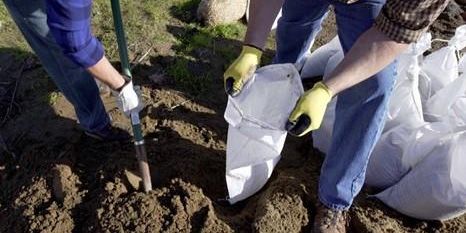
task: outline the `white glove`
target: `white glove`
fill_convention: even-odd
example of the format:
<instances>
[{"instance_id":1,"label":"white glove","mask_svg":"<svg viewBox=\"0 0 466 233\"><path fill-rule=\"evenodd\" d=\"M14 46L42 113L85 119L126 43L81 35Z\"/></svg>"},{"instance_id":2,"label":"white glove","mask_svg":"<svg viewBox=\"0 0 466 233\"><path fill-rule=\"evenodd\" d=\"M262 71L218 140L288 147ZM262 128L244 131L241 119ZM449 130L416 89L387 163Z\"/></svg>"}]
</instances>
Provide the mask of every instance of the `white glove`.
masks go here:
<instances>
[{"instance_id":1,"label":"white glove","mask_svg":"<svg viewBox=\"0 0 466 233\"><path fill-rule=\"evenodd\" d=\"M130 117L131 112L137 112L141 111L143 107L144 107L142 102L138 96L140 96L140 93L136 93L134 89L132 81L129 81L121 90L118 94L117 97L117 104L120 109L120 110L124 112L126 116ZM139 90L138 86L135 87Z\"/></svg>"}]
</instances>

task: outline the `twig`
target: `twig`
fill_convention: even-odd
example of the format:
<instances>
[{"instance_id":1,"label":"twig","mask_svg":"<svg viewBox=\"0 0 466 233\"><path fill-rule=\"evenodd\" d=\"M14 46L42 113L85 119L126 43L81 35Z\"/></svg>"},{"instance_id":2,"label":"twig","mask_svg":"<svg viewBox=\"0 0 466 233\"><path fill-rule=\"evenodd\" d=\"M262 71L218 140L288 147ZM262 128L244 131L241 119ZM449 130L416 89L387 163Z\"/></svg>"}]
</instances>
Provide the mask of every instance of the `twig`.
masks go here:
<instances>
[{"instance_id":1,"label":"twig","mask_svg":"<svg viewBox=\"0 0 466 233\"><path fill-rule=\"evenodd\" d=\"M15 87L13 91L9 106L1 123L0 124L1 125L2 125L6 122L8 118L14 102L15 96L16 98L16 93L19 85L19 81L22 75L24 69L25 63L23 63L21 67L18 71L18 76L17 74L16 80Z\"/></svg>"},{"instance_id":2,"label":"twig","mask_svg":"<svg viewBox=\"0 0 466 233\"><path fill-rule=\"evenodd\" d=\"M431 42L443 42L447 43L450 41L448 40L437 38L435 39L432 39Z\"/></svg>"},{"instance_id":3,"label":"twig","mask_svg":"<svg viewBox=\"0 0 466 233\"><path fill-rule=\"evenodd\" d=\"M140 64L149 54L152 51L153 47L152 45L146 52L146 53L141 56L141 58L139 58L137 62L131 66L131 70L132 69L136 66Z\"/></svg>"},{"instance_id":4,"label":"twig","mask_svg":"<svg viewBox=\"0 0 466 233\"><path fill-rule=\"evenodd\" d=\"M175 105L171 107L170 108L171 112L172 111L177 108L190 101L188 98L187 100L186 100L179 104Z\"/></svg>"}]
</instances>

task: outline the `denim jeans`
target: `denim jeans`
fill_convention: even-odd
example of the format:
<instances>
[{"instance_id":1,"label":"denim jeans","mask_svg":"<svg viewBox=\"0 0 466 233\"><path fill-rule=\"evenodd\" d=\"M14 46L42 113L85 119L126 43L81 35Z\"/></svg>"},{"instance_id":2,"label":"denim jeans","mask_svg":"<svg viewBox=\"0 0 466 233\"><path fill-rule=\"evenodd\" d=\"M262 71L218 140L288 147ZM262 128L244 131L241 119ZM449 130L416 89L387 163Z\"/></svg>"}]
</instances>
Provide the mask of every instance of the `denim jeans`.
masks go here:
<instances>
[{"instance_id":1,"label":"denim jeans","mask_svg":"<svg viewBox=\"0 0 466 233\"><path fill-rule=\"evenodd\" d=\"M355 197L360 191L364 183L366 167L372 150L382 131L389 100L394 85L396 74L396 64L393 62L371 78L344 91L339 94L336 107L336 115L333 133L332 143L323 163L319 183L319 200L328 207L336 210L349 209ZM324 17L330 5L334 6L339 39L345 53L349 50L361 34L371 27L385 2L384 0L361 0L353 4L346 4L333 0L285 0L282 16L278 23L277 34L277 52L274 62L279 63L294 63L300 60L303 55L309 48L309 44L320 29Z\"/></svg>"},{"instance_id":2,"label":"denim jeans","mask_svg":"<svg viewBox=\"0 0 466 233\"><path fill-rule=\"evenodd\" d=\"M64 55L50 33L47 21L45 0L3 0L13 19L24 36L28 43L40 60L43 66L55 83L65 96L73 105L80 124L86 131L93 132L97 132L110 123L110 121L100 97L99 90L93 77L84 69L75 64Z\"/></svg>"}]
</instances>

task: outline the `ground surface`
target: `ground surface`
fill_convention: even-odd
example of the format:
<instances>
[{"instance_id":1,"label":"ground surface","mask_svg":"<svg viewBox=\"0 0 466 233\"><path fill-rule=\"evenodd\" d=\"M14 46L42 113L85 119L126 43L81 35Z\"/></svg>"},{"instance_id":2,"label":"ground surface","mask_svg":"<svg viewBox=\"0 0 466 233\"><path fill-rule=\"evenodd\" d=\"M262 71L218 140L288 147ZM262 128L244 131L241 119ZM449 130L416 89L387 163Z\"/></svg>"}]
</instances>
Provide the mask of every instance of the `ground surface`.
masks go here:
<instances>
[{"instance_id":1,"label":"ground surface","mask_svg":"<svg viewBox=\"0 0 466 233\"><path fill-rule=\"evenodd\" d=\"M225 150L227 125L222 116L226 101L222 86L221 75L225 67L239 51L240 40L246 27L240 23L212 28L204 28L194 20L195 1L176 0L172 1L148 0L144 1L123 1L134 75L137 84L141 85L146 106L142 113L143 130L146 137L148 154L155 190L147 194L135 191L125 178L125 173L136 170L134 151L131 143L99 143L83 136L77 124L72 107L57 90L23 40L9 18L4 6L0 5L0 120L0 232L309 232L313 218L321 155L312 149L310 139L289 138L283 152L283 157L266 187L260 192L247 200L234 206L223 206L215 201L226 194L224 178ZM466 216L443 223L414 220L401 215L368 196L369 190L365 189L350 212L350 232L466 232ZM113 61L118 61L107 2L96 0L94 14L95 32L107 47L107 53ZM118 112L112 98L103 94L103 99L116 127L129 132L129 121ZM333 37L335 29L331 16L316 44L321 44ZM443 26L459 23L445 15L437 33L447 38L452 31ZM265 62L274 54L271 37Z\"/></svg>"}]
</instances>

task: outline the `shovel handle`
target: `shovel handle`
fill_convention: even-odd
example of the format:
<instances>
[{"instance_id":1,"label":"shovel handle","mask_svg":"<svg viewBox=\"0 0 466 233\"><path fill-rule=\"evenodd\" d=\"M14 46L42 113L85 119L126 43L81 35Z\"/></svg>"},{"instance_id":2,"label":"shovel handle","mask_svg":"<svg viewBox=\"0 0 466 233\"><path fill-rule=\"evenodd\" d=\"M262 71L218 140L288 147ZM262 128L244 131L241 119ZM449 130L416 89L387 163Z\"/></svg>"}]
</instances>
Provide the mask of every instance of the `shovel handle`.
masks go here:
<instances>
[{"instance_id":1,"label":"shovel handle","mask_svg":"<svg viewBox=\"0 0 466 233\"><path fill-rule=\"evenodd\" d=\"M147 192L151 190L152 190L152 186L150 172L148 163L147 158L147 153L144 145L144 141L138 141L140 142L135 142L136 154L140 171L141 172L141 176L143 183L144 191Z\"/></svg>"}]
</instances>

